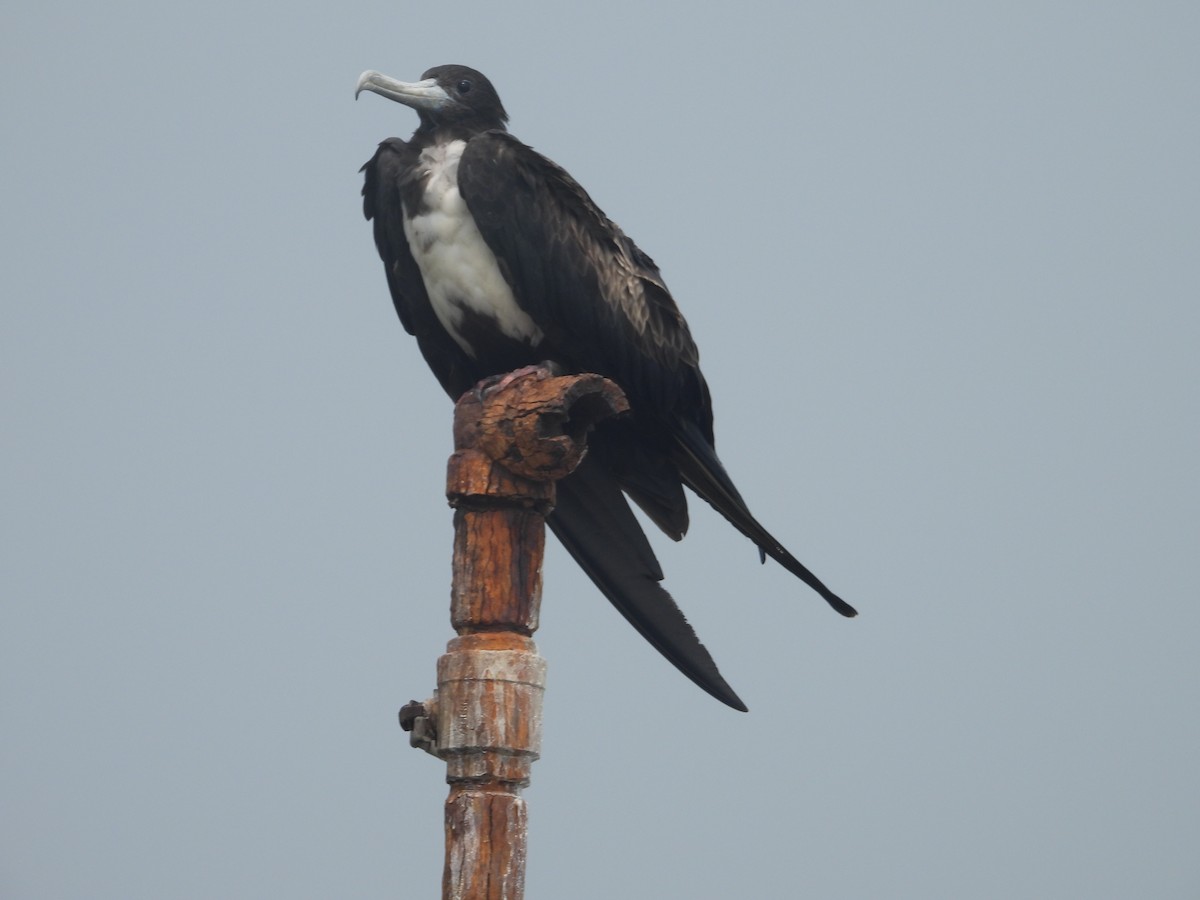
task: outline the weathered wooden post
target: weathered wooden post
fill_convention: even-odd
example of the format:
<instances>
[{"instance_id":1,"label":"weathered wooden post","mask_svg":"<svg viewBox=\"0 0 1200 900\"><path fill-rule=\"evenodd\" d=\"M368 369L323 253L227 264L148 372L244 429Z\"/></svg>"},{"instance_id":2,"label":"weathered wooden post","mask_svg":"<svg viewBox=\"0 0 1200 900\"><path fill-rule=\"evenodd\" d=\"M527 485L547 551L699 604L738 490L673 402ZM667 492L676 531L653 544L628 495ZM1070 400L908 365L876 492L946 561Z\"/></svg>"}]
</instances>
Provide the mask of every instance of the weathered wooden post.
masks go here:
<instances>
[{"instance_id":1,"label":"weathered wooden post","mask_svg":"<svg viewBox=\"0 0 1200 900\"><path fill-rule=\"evenodd\" d=\"M528 369L463 395L455 407L455 449L448 466L447 495L455 514L451 622L457 634L438 663L436 695L424 704L411 703L401 711L401 724L412 733L411 742L445 760L450 790L445 809L446 851L442 900L522 900L526 851L526 809L520 790L529 784L532 763L539 756L545 665L530 637L538 626L546 516L554 505L554 482L572 472L585 453L587 431L594 422L629 408L619 387L597 375L555 376L543 369Z\"/></svg>"}]
</instances>

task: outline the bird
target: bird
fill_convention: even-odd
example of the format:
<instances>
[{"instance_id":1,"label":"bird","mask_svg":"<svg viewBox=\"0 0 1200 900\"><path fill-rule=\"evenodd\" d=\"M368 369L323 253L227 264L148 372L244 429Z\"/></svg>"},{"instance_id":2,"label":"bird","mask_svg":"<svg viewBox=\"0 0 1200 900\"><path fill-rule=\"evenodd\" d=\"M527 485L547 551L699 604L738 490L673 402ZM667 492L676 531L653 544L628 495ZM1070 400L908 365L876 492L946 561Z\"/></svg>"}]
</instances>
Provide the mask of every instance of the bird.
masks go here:
<instances>
[{"instance_id":1,"label":"bird","mask_svg":"<svg viewBox=\"0 0 1200 900\"><path fill-rule=\"evenodd\" d=\"M597 205L571 174L507 132L508 116L492 83L480 72L460 64L429 68L417 82L402 82L372 70L361 74L354 97L368 91L416 110L418 126L410 139L387 138L364 166L363 205L398 316L444 390L455 400L485 378L548 362L570 374L594 372L613 380L628 397L630 412L597 426L581 466L558 484L556 502L546 524L608 600L663 656L706 692L736 710L747 711L661 581L665 576L629 500L672 540L682 539L690 524L685 487L706 501L758 547L761 560L771 557L848 618L858 614L800 562L754 518L716 453L711 398L691 332L657 266Z\"/></svg>"}]
</instances>

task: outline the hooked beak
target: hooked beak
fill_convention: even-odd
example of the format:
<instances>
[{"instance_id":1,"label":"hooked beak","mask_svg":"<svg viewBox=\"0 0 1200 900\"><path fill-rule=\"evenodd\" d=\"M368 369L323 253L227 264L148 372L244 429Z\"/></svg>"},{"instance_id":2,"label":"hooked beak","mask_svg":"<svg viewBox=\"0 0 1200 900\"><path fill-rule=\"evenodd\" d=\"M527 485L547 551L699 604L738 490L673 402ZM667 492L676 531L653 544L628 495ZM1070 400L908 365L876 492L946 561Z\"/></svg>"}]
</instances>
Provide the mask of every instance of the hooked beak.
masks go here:
<instances>
[{"instance_id":1,"label":"hooked beak","mask_svg":"<svg viewBox=\"0 0 1200 900\"><path fill-rule=\"evenodd\" d=\"M355 95L356 100L364 90L375 93L418 110L436 110L444 106L451 98L445 90L437 84L436 79L430 78L414 83L401 82L375 71L368 70L362 74L357 83Z\"/></svg>"}]
</instances>

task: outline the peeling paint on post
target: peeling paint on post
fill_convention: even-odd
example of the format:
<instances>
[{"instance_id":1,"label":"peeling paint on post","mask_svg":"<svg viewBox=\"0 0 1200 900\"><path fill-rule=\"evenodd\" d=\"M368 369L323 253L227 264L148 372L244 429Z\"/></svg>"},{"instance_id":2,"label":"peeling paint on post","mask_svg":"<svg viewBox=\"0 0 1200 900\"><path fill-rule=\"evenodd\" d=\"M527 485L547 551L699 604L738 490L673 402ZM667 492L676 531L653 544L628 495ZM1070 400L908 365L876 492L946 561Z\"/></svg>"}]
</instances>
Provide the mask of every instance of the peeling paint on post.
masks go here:
<instances>
[{"instance_id":1,"label":"peeling paint on post","mask_svg":"<svg viewBox=\"0 0 1200 900\"><path fill-rule=\"evenodd\" d=\"M402 724L414 731L414 743L445 759L450 790L445 809L446 854L443 881L443 900L523 900L528 813L520 790L529 784L532 764L540 752L546 667L531 637L538 625L546 516L554 506L554 483L574 470L586 451L586 433L597 420L626 411L628 404L615 384L595 375L556 377L541 369L526 369L463 395L455 407L455 449L448 466L447 496L456 513L451 620L457 634L438 663L438 685L434 698L422 705L411 704L402 711Z\"/></svg>"}]
</instances>

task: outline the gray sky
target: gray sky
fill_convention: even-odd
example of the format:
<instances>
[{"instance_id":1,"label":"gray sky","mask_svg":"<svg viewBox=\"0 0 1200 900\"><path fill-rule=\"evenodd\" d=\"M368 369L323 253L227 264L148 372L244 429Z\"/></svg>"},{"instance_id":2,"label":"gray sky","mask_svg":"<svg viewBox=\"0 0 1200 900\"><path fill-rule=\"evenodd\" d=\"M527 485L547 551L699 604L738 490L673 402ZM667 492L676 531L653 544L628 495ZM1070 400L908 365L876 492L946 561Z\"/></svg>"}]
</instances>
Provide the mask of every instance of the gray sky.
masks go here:
<instances>
[{"instance_id":1,"label":"gray sky","mask_svg":"<svg viewBox=\"0 0 1200 900\"><path fill-rule=\"evenodd\" d=\"M1200 589L1200 401L1200 11L1187 3L784 4L507 3L209 4L185 8L118 1L14 6L0 28L3 121L0 389L3 398L0 677L0 895L8 899L436 897L441 869L442 767L408 747L394 717L403 701L427 696L446 639L451 523L442 496L451 409L395 318L359 202L359 167L382 137L412 133L413 113L352 88L366 67L409 80L441 62L473 64L497 84L517 135L568 168L660 265L695 332L714 394L720 452L758 517L862 614L847 622L699 504L686 542L655 541L671 588L751 714L729 712L681 677L626 625L555 544L548 555L540 648L550 663L544 753L531 786L528 897L1195 898L1200 892Z\"/></svg>"}]
</instances>

